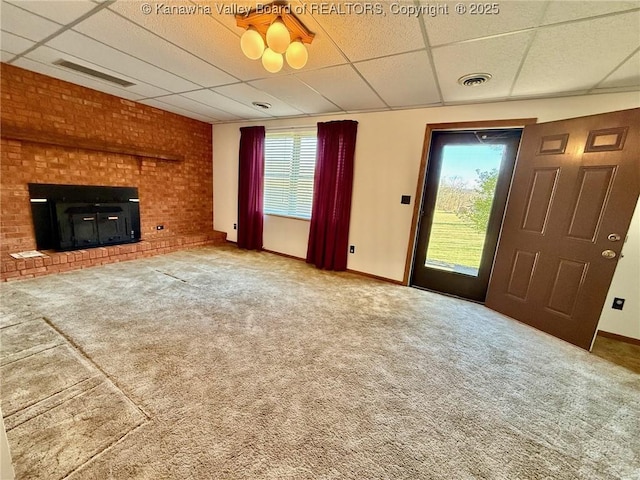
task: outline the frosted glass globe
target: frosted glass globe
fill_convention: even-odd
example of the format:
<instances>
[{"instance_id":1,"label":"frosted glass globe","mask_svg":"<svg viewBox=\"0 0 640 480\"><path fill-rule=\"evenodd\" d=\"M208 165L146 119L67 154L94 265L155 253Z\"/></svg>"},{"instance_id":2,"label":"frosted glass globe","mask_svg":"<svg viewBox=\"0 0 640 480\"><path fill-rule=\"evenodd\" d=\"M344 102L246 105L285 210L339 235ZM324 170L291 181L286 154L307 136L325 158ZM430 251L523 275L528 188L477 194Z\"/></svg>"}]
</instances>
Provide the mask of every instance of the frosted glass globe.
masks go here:
<instances>
[{"instance_id":1,"label":"frosted glass globe","mask_svg":"<svg viewBox=\"0 0 640 480\"><path fill-rule=\"evenodd\" d=\"M266 40L268 47L278 54L284 54L290 43L290 33L280 18L278 18L268 28L266 35Z\"/></svg>"},{"instance_id":2,"label":"frosted glass globe","mask_svg":"<svg viewBox=\"0 0 640 480\"><path fill-rule=\"evenodd\" d=\"M303 68L306 64L308 59L308 53L306 48L300 40L296 40L290 44L286 51L286 58L287 62L291 67L295 69L299 69Z\"/></svg>"},{"instance_id":3,"label":"frosted glass globe","mask_svg":"<svg viewBox=\"0 0 640 480\"><path fill-rule=\"evenodd\" d=\"M247 57L253 60L259 59L262 55L265 48L264 42L259 32L253 28L248 28L241 37L240 43L242 51Z\"/></svg>"},{"instance_id":4,"label":"frosted glass globe","mask_svg":"<svg viewBox=\"0 0 640 480\"><path fill-rule=\"evenodd\" d=\"M266 48L262 57L262 63L264 67L267 71L271 73L275 73L279 72L282 68L283 64L283 58L281 54L275 52L269 48Z\"/></svg>"}]
</instances>

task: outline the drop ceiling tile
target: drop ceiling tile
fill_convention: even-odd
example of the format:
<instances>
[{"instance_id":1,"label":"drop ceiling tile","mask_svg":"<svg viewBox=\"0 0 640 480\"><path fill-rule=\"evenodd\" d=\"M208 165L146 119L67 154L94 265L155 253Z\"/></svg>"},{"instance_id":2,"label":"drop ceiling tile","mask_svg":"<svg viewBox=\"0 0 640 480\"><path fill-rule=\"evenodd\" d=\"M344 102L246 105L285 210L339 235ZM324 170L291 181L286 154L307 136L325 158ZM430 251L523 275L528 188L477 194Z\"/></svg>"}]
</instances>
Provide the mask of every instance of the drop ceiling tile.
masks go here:
<instances>
[{"instance_id":1,"label":"drop ceiling tile","mask_svg":"<svg viewBox=\"0 0 640 480\"><path fill-rule=\"evenodd\" d=\"M600 18L587 21L546 28L538 31L513 91L514 96L555 94L592 88L637 48L640 22L640 11L621 15Z\"/></svg>"},{"instance_id":2,"label":"drop ceiling tile","mask_svg":"<svg viewBox=\"0 0 640 480\"><path fill-rule=\"evenodd\" d=\"M166 111L180 115L190 118L209 123L219 121L219 119L196 113L164 102L158 99L144 99L139 101L139 103L151 106L157 108L161 110Z\"/></svg>"},{"instance_id":3,"label":"drop ceiling tile","mask_svg":"<svg viewBox=\"0 0 640 480\"><path fill-rule=\"evenodd\" d=\"M499 9L497 14L477 15L471 14L472 5L487 5L484 3L470 2L449 3L449 15L423 16L430 45L434 46L509 32L537 26L541 20L544 12L546 2L538 1L510 1L496 3ZM461 15L456 12L454 7L459 4L465 5L466 13Z\"/></svg>"},{"instance_id":4,"label":"drop ceiling tile","mask_svg":"<svg viewBox=\"0 0 640 480\"><path fill-rule=\"evenodd\" d=\"M348 61L325 32L316 27L312 32L317 32L311 44L306 45L308 53L308 60L304 69L309 70L317 69L332 66L346 64ZM285 60L285 73L294 73L298 71L287 66ZM312 20L305 20L305 24L310 26L316 23Z\"/></svg>"},{"instance_id":5,"label":"drop ceiling tile","mask_svg":"<svg viewBox=\"0 0 640 480\"><path fill-rule=\"evenodd\" d=\"M134 85L127 87L115 86L119 88L123 88L127 91L136 94L140 98L153 96L165 95L172 92L150 85L146 84L137 79L126 76L119 72L113 71L80 58L64 53L52 48L42 46L27 54L26 58L56 67L61 71L72 72L80 78L85 78L89 80L97 80L101 84L114 85L108 81L101 80L89 75L67 69L52 64L61 59L67 60L112 76L134 83Z\"/></svg>"},{"instance_id":6,"label":"drop ceiling tile","mask_svg":"<svg viewBox=\"0 0 640 480\"><path fill-rule=\"evenodd\" d=\"M395 107L424 105L433 104L441 102L429 57L426 51L420 51L356 63L356 67L369 83L373 87L389 106Z\"/></svg>"},{"instance_id":7,"label":"drop ceiling tile","mask_svg":"<svg viewBox=\"0 0 640 480\"><path fill-rule=\"evenodd\" d=\"M296 15L302 23L315 35L311 44L307 46L309 54L308 64L304 68L309 70L344 64L349 61L338 48L334 42L311 14L305 13L301 13ZM292 2L292 5L296 5L301 6L303 2ZM301 9L307 7L297 7Z\"/></svg>"},{"instance_id":8,"label":"drop ceiling tile","mask_svg":"<svg viewBox=\"0 0 640 480\"><path fill-rule=\"evenodd\" d=\"M214 86L233 83L237 80L214 66L164 40L158 36L108 10L102 10L74 27L75 30L121 51L171 72L201 86Z\"/></svg>"},{"instance_id":9,"label":"drop ceiling tile","mask_svg":"<svg viewBox=\"0 0 640 480\"><path fill-rule=\"evenodd\" d=\"M243 31L237 27L235 16L236 13L245 13L249 9L255 8L255 4L248 2L228 3L224 2L213 4L209 0L190 0L195 4L203 6L210 6L211 13L210 13L209 17L219 23L223 27L235 35L238 35ZM265 6L268 2L264 2Z\"/></svg>"},{"instance_id":10,"label":"drop ceiling tile","mask_svg":"<svg viewBox=\"0 0 640 480\"><path fill-rule=\"evenodd\" d=\"M192 112L206 118L228 121L238 120L240 117L232 114L221 109L215 108L210 106L180 95L171 95L155 99L163 103L170 105Z\"/></svg>"},{"instance_id":11,"label":"drop ceiling tile","mask_svg":"<svg viewBox=\"0 0 640 480\"><path fill-rule=\"evenodd\" d=\"M298 78L345 111L353 111L386 108L386 106L375 93L362 79L350 65L331 67L315 71L303 71L297 75Z\"/></svg>"},{"instance_id":12,"label":"drop ceiling tile","mask_svg":"<svg viewBox=\"0 0 640 480\"><path fill-rule=\"evenodd\" d=\"M640 7L639 1L590 1L556 1L550 2L545 14L542 24L550 24L567 21L580 19L627 10Z\"/></svg>"},{"instance_id":13,"label":"drop ceiling tile","mask_svg":"<svg viewBox=\"0 0 640 480\"><path fill-rule=\"evenodd\" d=\"M183 96L209 106L223 110L239 118L245 119L262 118L273 118L269 114L252 106L246 105L207 89L190 92L181 94Z\"/></svg>"},{"instance_id":14,"label":"drop ceiling tile","mask_svg":"<svg viewBox=\"0 0 640 480\"><path fill-rule=\"evenodd\" d=\"M2 62L7 63L15 57L15 54L3 50L1 51L0 52L0 61Z\"/></svg>"},{"instance_id":15,"label":"drop ceiling tile","mask_svg":"<svg viewBox=\"0 0 640 480\"><path fill-rule=\"evenodd\" d=\"M212 7L212 15L160 15L153 13L149 15L143 15L140 11L140 2L117 2L108 8L127 18L133 22L161 36L167 40L187 50L204 61L214 65L235 77L242 80L261 78L269 75L264 69L259 61L253 61L245 57L240 48L240 34L243 32L235 27L228 27L218 21L223 15L215 14L216 9ZM211 2L203 2L207 5L212 6ZM221 3L214 5L233 5ZM233 83L232 80L225 83Z\"/></svg>"},{"instance_id":16,"label":"drop ceiling tile","mask_svg":"<svg viewBox=\"0 0 640 480\"><path fill-rule=\"evenodd\" d=\"M63 25L70 23L88 12L98 5L88 0L30 0L26 1L22 1L13 1L12 3L20 7L33 13Z\"/></svg>"},{"instance_id":17,"label":"drop ceiling tile","mask_svg":"<svg viewBox=\"0 0 640 480\"><path fill-rule=\"evenodd\" d=\"M271 107L268 111L270 115L277 116L299 116L305 113L283 101L253 87L247 84L237 84L222 87L218 87L212 90L246 105L250 105L254 101L270 103Z\"/></svg>"},{"instance_id":18,"label":"drop ceiling tile","mask_svg":"<svg viewBox=\"0 0 640 480\"><path fill-rule=\"evenodd\" d=\"M90 62L96 62L103 68L157 87L169 92L178 92L199 89L198 85L159 68L130 56L92 39L71 30L69 30L46 43L59 51Z\"/></svg>"},{"instance_id":19,"label":"drop ceiling tile","mask_svg":"<svg viewBox=\"0 0 640 480\"><path fill-rule=\"evenodd\" d=\"M637 87L640 87L640 51L638 51L622 65L603 81L598 87L599 88Z\"/></svg>"},{"instance_id":20,"label":"drop ceiling tile","mask_svg":"<svg viewBox=\"0 0 640 480\"><path fill-rule=\"evenodd\" d=\"M19 36L3 31L2 31L0 35L0 44L3 50L15 54L19 54L23 52L34 45L36 43Z\"/></svg>"},{"instance_id":21,"label":"drop ceiling tile","mask_svg":"<svg viewBox=\"0 0 640 480\"><path fill-rule=\"evenodd\" d=\"M341 109L323 97L314 90L293 76L287 76L283 77L273 78L250 82L254 87L269 94L281 99L297 108L307 114L322 114L342 111Z\"/></svg>"},{"instance_id":22,"label":"drop ceiling tile","mask_svg":"<svg viewBox=\"0 0 640 480\"><path fill-rule=\"evenodd\" d=\"M37 42L42 40L60 29L60 25L28 12L9 3L3 2L1 6L1 16L0 21L1 29L6 32L13 33L27 39Z\"/></svg>"},{"instance_id":23,"label":"drop ceiling tile","mask_svg":"<svg viewBox=\"0 0 640 480\"><path fill-rule=\"evenodd\" d=\"M22 57L11 64L25 69L72 83L78 85L130 100L136 101L142 98L142 97L129 90L79 74L47 63L43 63L24 57Z\"/></svg>"},{"instance_id":24,"label":"drop ceiling tile","mask_svg":"<svg viewBox=\"0 0 640 480\"><path fill-rule=\"evenodd\" d=\"M457 44L433 49L433 56L442 93L445 103L472 101L478 101L508 97L519 67L521 59L533 37L534 33L522 33L503 37L496 37L469 43ZM471 73L488 73L492 75L492 79L484 85L473 87L463 87L458 82L458 78Z\"/></svg>"},{"instance_id":25,"label":"drop ceiling tile","mask_svg":"<svg viewBox=\"0 0 640 480\"><path fill-rule=\"evenodd\" d=\"M345 9L349 5L363 5L356 2L306 2L310 13L327 35L329 35L350 61L357 61L425 48L419 18L400 15L393 15L388 12L388 4L380 3L382 14L316 14L313 9L326 5L338 7Z\"/></svg>"}]
</instances>

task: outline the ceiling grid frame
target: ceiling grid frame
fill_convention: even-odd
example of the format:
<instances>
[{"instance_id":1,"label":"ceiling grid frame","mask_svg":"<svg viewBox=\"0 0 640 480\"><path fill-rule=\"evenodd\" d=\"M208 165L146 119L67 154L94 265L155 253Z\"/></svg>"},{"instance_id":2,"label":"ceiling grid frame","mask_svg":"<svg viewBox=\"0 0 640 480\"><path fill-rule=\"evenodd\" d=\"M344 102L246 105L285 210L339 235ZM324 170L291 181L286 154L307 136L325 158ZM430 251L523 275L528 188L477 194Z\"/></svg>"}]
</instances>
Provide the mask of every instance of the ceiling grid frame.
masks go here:
<instances>
[{"instance_id":1,"label":"ceiling grid frame","mask_svg":"<svg viewBox=\"0 0 640 480\"><path fill-rule=\"evenodd\" d=\"M518 80L527 58L532 47L536 39L538 31L536 29L533 33L519 64L518 68L512 82L509 92L508 97L512 97L515 86ZM547 13L549 6L550 0L546 0L545 5L541 12L538 23L542 23Z\"/></svg>"},{"instance_id":2,"label":"ceiling grid frame","mask_svg":"<svg viewBox=\"0 0 640 480\"><path fill-rule=\"evenodd\" d=\"M439 76L436 70L433 54L432 48L429 41L427 29L424 16L422 14L419 18L421 32L423 37L423 41L425 45L433 74L434 80L435 78L436 87L439 97L441 106L445 104L441 86L440 85ZM419 6L420 4L419 0L414 0L414 4Z\"/></svg>"},{"instance_id":3,"label":"ceiling grid frame","mask_svg":"<svg viewBox=\"0 0 640 480\"><path fill-rule=\"evenodd\" d=\"M63 25L51 19L39 15L19 7L17 3L7 2L13 6L28 13L39 17L51 22L56 23L62 27L52 34L37 42L32 46L6 63L11 63L28 54L37 48L44 45L53 39L65 32L72 29L76 25L98 12L103 10L116 1L117 0L106 0L102 3L98 4L91 10L68 24Z\"/></svg>"},{"instance_id":4,"label":"ceiling grid frame","mask_svg":"<svg viewBox=\"0 0 640 480\"><path fill-rule=\"evenodd\" d=\"M593 87L587 93L591 93L597 90L600 85L602 84L617 71L622 67L636 55L640 50L640 45L637 49L632 52L615 67L601 80Z\"/></svg>"},{"instance_id":5,"label":"ceiling grid frame","mask_svg":"<svg viewBox=\"0 0 640 480\"><path fill-rule=\"evenodd\" d=\"M327 32L320 22L316 19L315 19L318 26L329 39L333 45L339 52L347 63L354 71L376 95L379 99L388 109L389 107L379 94L373 88L360 73L351 60L343 50ZM308 83L303 80L303 84L304 83L315 91L317 91L316 89L311 87ZM349 111L338 105L344 113ZM328 100L335 104L336 103L329 99ZM325 68L331 68L330 66Z\"/></svg>"}]
</instances>

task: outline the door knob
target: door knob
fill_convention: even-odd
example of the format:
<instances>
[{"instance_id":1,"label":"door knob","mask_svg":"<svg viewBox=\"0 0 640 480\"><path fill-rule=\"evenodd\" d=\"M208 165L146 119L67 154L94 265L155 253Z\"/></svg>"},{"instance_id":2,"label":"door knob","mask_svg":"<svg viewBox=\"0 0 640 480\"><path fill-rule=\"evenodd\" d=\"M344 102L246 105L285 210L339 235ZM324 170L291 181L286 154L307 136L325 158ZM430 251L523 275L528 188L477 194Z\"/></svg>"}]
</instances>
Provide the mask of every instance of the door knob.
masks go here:
<instances>
[{"instance_id":1,"label":"door knob","mask_svg":"<svg viewBox=\"0 0 640 480\"><path fill-rule=\"evenodd\" d=\"M616 253L612 250L605 250L601 253L602 257L603 257L607 259L612 259L616 257Z\"/></svg>"},{"instance_id":2,"label":"door knob","mask_svg":"<svg viewBox=\"0 0 640 480\"><path fill-rule=\"evenodd\" d=\"M607 236L608 240L614 242L620 241L621 237L621 236L615 233L612 233Z\"/></svg>"}]
</instances>

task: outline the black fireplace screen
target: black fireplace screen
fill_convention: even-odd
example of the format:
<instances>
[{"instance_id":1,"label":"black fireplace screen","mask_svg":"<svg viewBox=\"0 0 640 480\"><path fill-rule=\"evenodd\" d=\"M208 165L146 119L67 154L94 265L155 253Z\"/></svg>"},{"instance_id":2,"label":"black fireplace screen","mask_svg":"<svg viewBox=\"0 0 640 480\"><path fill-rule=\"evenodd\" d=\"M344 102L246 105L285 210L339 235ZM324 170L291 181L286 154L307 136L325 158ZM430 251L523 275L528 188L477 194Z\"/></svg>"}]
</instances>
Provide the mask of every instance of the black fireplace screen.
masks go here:
<instances>
[{"instance_id":1,"label":"black fireplace screen","mask_svg":"<svg viewBox=\"0 0 640 480\"><path fill-rule=\"evenodd\" d=\"M135 242L140 240L140 227L139 204L137 188L129 187L79 186L71 185L29 184L30 197L38 249L48 249L69 250L100 246Z\"/></svg>"},{"instance_id":2,"label":"black fireplace screen","mask_svg":"<svg viewBox=\"0 0 640 480\"><path fill-rule=\"evenodd\" d=\"M59 240L59 247L63 249L115 244L128 242L132 239L131 218L129 204L75 204L57 203L56 212Z\"/></svg>"}]
</instances>

